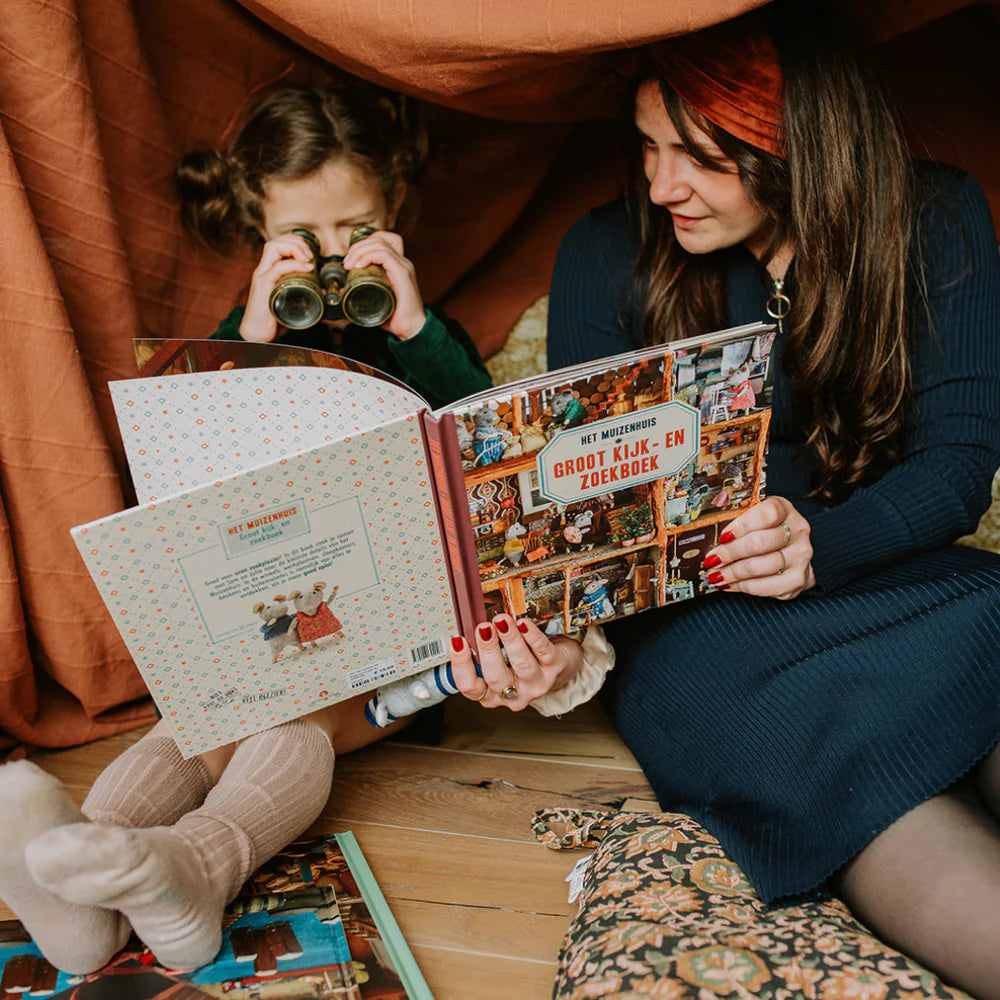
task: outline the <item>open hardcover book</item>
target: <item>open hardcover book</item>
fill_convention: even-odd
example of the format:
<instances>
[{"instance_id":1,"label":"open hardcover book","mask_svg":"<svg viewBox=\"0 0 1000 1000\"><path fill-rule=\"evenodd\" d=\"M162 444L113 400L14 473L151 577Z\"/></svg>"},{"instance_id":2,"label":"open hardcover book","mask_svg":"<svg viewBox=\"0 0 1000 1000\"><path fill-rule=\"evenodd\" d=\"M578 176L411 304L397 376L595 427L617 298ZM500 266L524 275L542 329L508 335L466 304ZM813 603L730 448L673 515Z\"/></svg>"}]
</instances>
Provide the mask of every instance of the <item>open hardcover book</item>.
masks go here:
<instances>
[{"instance_id":1,"label":"open hardcover book","mask_svg":"<svg viewBox=\"0 0 1000 1000\"><path fill-rule=\"evenodd\" d=\"M474 624L501 612L529 617L552 636L710 592L702 561L726 522L763 496L771 390L768 364L775 328L756 324L595 361L487 390L435 411L403 384L346 359L271 345L169 341L146 345L145 376L110 385L140 506L73 529L78 548L183 754L198 753L449 660L450 637L462 633L473 643Z\"/></svg>"},{"instance_id":2,"label":"open hardcover book","mask_svg":"<svg viewBox=\"0 0 1000 1000\"><path fill-rule=\"evenodd\" d=\"M160 967L152 953L134 936L103 970L80 976L63 973L47 962L18 921L0 921L0 997L50 997L57 998L107 997L116 1000L257 1000L322 997L326 1000L434 1000L356 840L352 833L337 833L329 836L295 841L254 873L225 913L222 946L213 963L188 972Z\"/></svg>"}]
</instances>

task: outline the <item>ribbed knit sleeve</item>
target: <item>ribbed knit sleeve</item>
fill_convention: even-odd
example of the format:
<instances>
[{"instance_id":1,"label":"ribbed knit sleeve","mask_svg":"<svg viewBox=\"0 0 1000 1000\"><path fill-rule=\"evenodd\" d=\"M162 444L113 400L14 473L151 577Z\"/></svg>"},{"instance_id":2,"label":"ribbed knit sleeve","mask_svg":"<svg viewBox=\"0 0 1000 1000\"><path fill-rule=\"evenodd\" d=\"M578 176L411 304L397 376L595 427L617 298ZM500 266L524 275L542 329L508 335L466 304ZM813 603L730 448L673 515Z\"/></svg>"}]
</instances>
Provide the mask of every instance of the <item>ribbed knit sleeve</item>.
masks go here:
<instances>
[{"instance_id":1,"label":"ribbed knit sleeve","mask_svg":"<svg viewBox=\"0 0 1000 1000\"><path fill-rule=\"evenodd\" d=\"M427 308L425 324L416 335L404 341L391 336L387 340L389 351L404 371L407 383L417 388L432 407L437 408L490 387L493 383L474 343L459 322Z\"/></svg>"},{"instance_id":2,"label":"ribbed knit sleeve","mask_svg":"<svg viewBox=\"0 0 1000 1000\"><path fill-rule=\"evenodd\" d=\"M890 565L913 552L949 544L961 535L973 531L990 501L990 485L1000 462L1000 259L988 206L979 186L969 176L941 168L938 184L946 187L925 207L920 226L920 241L928 294L926 315L914 359L915 417L902 462L873 485L860 490L837 507L809 515L814 551L813 565L820 589L830 590L856 577Z\"/></svg>"},{"instance_id":3,"label":"ribbed knit sleeve","mask_svg":"<svg viewBox=\"0 0 1000 1000\"><path fill-rule=\"evenodd\" d=\"M591 212L576 222L563 238L556 258L550 290L547 345L548 367L552 370L585 361L613 355L642 346L641 331L636 329L628 298L629 270L639 248L631 236L623 205L616 202Z\"/></svg>"}]
</instances>

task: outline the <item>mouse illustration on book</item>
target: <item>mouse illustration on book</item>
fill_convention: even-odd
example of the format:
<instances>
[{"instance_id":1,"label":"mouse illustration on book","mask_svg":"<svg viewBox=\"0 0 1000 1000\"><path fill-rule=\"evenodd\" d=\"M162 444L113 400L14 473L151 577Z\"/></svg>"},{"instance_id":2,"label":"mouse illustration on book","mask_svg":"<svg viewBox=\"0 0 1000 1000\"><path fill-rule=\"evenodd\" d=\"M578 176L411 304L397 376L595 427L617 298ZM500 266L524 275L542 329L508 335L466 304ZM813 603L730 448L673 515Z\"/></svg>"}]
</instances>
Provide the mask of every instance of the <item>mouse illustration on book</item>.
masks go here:
<instances>
[{"instance_id":1,"label":"mouse illustration on book","mask_svg":"<svg viewBox=\"0 0 1000 1000\"><path fill-rule=\"evenodd\" d=\"M343 625L329 607L329 603L333 601L339 589L339 585L334 587L327 598L323 597L327 584L321 581L313 584L312 590L304 593L295 589L288 597L294 603L299 641L303 644L308 644L315 648L317 640L327 637L336 637L343 633Z\"/></svg>"},{"instance_id":2,"label":"mouse illustration on book","mask_svg":"<svg viewBox=\"0 0 1000 1000\"><path fill-rule=\"evenodd\" d=\"M260 627L260 631L270 647L273 663L277 662L286 647L290 646L297 650L302 649L302 642L299 636L299 624L296 618L288 614L287 598L283 593L275 596L271 604L261 601L253 605L253 613L259 616L265 624Z\"/></svg>"}]
</instances>

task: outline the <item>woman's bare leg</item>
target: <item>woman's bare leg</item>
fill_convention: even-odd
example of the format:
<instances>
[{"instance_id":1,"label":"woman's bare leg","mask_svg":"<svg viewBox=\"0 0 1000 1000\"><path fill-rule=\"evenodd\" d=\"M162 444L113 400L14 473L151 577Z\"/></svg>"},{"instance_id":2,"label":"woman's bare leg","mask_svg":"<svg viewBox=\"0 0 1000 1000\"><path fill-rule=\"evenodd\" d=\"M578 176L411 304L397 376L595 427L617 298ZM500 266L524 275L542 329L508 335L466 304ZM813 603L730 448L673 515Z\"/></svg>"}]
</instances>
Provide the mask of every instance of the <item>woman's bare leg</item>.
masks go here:
<instances>
[{"instance_id":1,"label":"woman's bare leg","mask_svg":"<svg viewBox=\"0 0 1000 1000\"><path fill-rule=\"evenodd\" d=\"M994 816L1000 820L1000 744L991 751L975 771L975 780L979 791L987 807Z\"/></svg>"},{"instance_id":2,"label":"woman's bare leg","mask_svg":"<svg viewBox=\"0 0 1000 1000\"><path fill-rule=\"evenodd\" d=\"M840 872L835 886L853 912L879 936L940 975L947 983L962 988L981 1000L1000 1000L1000 828L974 794L951 792L934 797L911 810L878 836Z\"/></svg>"}]
</instances>

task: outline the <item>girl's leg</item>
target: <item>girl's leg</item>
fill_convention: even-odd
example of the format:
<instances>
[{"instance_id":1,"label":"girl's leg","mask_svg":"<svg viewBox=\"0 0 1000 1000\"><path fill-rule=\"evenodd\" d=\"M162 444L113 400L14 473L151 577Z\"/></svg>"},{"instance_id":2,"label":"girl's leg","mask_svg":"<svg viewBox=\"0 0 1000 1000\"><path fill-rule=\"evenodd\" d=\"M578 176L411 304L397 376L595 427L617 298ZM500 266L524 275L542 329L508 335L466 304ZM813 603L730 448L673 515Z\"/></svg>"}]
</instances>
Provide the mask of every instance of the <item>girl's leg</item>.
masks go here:
<instances>
[{"instance_id":1,"label":"girl's leg","mask_svg":"<svg viewBox=\"0 0 1000 1000\"><path fill-rule=\"evenodd\" d=\"M304 720L297 720L247 738L237 746L227 767L200 807L180 818L174 825L132 830L100 824L76 824L57 827L30 842L25 851L26 865L38 884L77 904L120 910L163 965L179 969L194 968L212 960L220 948L223 908L235 896L250 873L305 830L325 807L331 787L334 757L329 738L321 728Z\"/></svg>"},{"instance_id":2,"label":"girl's leg","mask_svg":"<svg viewBox=\"0 0 1000 1000\"><path fill-rule=\"evenodd\" d=\"M920 804L879 835L838 874L837 889L846 903L878 936L941 975L950 984L962 988L982 1000L1000 999L1000 834L1000 829L975 795L950 791Z\"/></svg>"},{"instance_id":3,"label":"girl's leg","mask_svg":"<svg viewBox=\"0 0 1000 1000\"><path fill-rule=\"evenodd\" d=\"M89 820L126 827L145 827L172 823L200 805L235 749L227 746L201 757L183 759L162 721L111 763L97 778L80 811L64 792L58 781L27 760L0 768L0 798L11 821L0 831L0 895L25 925L47 959L63 971L82 973L100 968L124 945L132 929L120 913L105 908L72 904L37 884L25 866L25 847L30 841L55 827Z\"/></svg>"},{"instance_id":4,"label":"girl's leg","mask_svg":"<svg viewBox=\"0 0 1000 1000\"><path fill-rule=\"evenodd\" d=\"M162 720L149 732L110 763L94 782L82 806L83 815L96 822L132 828L172 824L182 816L200 806L232 755L233 747L225 747L202 757L183 758Z\"/></svg>"},{"instance_id":5,"label":"girl's leg","mask_svg":"<svg viewBox=\"0 0 1000 1000\"><path fill-rule=\"evenodd\" d=\"M4 819L0 824L0 897L18 916L48 961L64 971L82 974L101 968L125 943L130 933L129 923L118 912L94 906L73 904L37 885L26 867L25 848L33 839L55 828L82 822L86 818L64 792L59 781L29 761L24 760L0 766L0 800L3 804Z\"/></svg>"}]
</instances>

